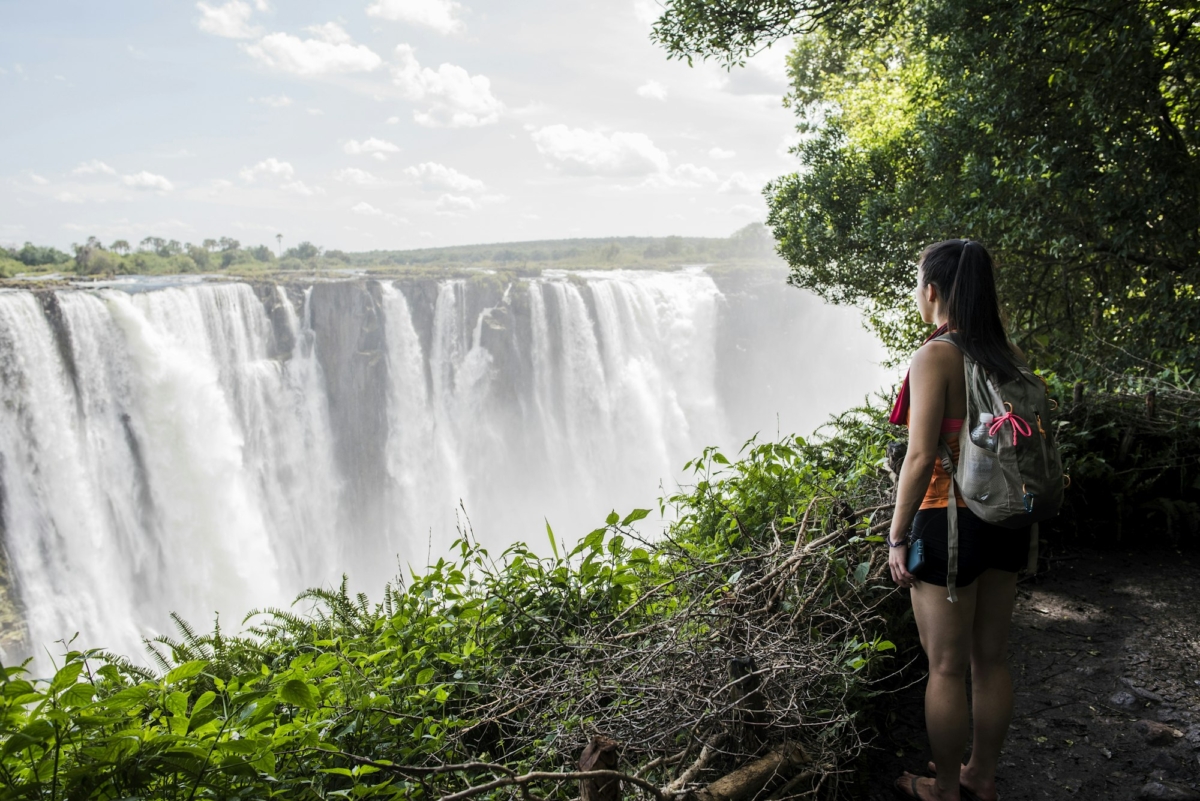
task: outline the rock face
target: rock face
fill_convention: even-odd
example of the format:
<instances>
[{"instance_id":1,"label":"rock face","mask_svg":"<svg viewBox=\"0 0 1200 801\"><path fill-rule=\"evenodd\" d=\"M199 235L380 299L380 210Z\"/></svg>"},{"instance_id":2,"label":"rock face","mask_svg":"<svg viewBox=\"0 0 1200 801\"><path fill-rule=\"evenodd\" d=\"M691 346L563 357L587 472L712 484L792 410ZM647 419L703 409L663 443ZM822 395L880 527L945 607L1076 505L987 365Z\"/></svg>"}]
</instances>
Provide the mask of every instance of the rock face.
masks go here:
<instances>
[{"instance_id":1,"label":"rock face","mask_svg":"<svg viewBox=\"0 0 1200 801\"><path fill-rule=\"evenodd\" d=\"M18 662L28 654L28 634L25 622L25 616L10 567L10 561L5 545L5 495L3 485L0 481L0 658L7 666ZM0 452L0 464L4 460Z\"/></svg>"},{"instance_id":2,"label":"rock face","mask_svg":"<svg viewBox=\"0 0 1200 801\"><path fill-rule=\"evenodd\" d=\"M388 371L379 285L373 282L340 282L315 285L311 297L311 313L317 357L324 375L335 446L335 457L345 482L341 507L348 518L345 523L349 529L369 532L382 530L384 523L382 503L386 487L387 395Z\"/></svg>"}]
</instances>

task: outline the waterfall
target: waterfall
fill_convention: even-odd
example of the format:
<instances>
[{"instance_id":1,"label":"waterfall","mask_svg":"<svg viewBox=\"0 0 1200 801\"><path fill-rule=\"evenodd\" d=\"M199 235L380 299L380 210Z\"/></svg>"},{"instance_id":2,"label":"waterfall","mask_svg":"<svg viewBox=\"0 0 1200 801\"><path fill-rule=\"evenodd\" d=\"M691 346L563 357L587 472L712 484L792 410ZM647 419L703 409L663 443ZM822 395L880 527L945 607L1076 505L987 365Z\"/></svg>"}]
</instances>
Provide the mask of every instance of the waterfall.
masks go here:
<instances>
[{"instance_id":1,"label":"waterfall","mask_svg":"<svg viewBox=\"0 0 1200 801\"><path fill-rule=\"evenodd\" d=\"M11 659L80 633L79 645L139 654L141 638L171 631L170 611L204 627L218 612L231 630L252 607L287 604L302 588L336 584L344 572L366 591L442 552L464 526L493 548L521 539L543 544L546 520L567 540L600 525L609 510L651 505L685 461L709 443L731 448L770 420L752 419L743 392L772 414L795 404L803 386L778 374L842 372L847 347L865 362L850 398L877 386L880 374L865 363L876 351L849 316L840 318L842 348L811 354L798 366L790 345L769 340L801 319L830 314L817 300L792 292L800 306L747 343L793 359L769 376L747 373L744 330L757 330L745 317L765 301L689 268L672 272L629 271L553 272L517 281L486 274L466 279L328 282L308 287L216 283L0 292L0 548L27 633L0 633L0 657ZM837 405L828 404L803 422L810 428Z\"/></svg>"}]
</instances>

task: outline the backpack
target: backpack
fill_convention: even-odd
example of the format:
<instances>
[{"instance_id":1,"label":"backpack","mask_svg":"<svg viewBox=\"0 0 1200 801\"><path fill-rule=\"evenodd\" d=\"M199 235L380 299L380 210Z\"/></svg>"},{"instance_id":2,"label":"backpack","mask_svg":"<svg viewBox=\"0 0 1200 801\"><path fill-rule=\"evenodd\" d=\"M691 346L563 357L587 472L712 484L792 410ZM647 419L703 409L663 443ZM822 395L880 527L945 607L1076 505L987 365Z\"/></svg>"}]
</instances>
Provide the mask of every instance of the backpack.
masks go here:
<instances>
[{"instance_id":1,"label":"backpack","mask_svg":"<svg viewBox=\"0 0 1200 801\"><path fill-rule=\"evenodd\" d=\"M951 479L948 497L947 521L948 549L947 584L950 602L957 600L955 583L958 565L957 489L969 509L985 522L1012 529L1034 526L1031 536L1031 563L1036 567L1037 523L1057 515L1062 505L1065 485L1059 450L1055 441L1051 414L1057 406L1049 397L1047 384L1021 361L1015 362L1021 377L1000 384L963 350L955 334L947 333L934 340L952 342L963 354L967 404L966 418L958 435L959 459L956 467L947 440L940 440L941 461ZM988 432L995 438L995 451L975 443L970 434L984 412L995 416Z\"/></svg>"}]
</instances>

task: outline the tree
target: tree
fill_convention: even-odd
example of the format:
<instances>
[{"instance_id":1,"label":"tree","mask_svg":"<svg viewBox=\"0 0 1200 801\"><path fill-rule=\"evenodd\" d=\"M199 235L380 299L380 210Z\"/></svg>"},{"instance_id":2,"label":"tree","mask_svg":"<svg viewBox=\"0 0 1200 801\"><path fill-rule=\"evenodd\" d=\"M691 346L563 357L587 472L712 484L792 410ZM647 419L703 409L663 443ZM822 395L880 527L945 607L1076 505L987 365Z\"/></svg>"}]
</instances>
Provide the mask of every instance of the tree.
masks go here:
<instances>
[{"instance_id":1,"label":"tree","mask_svg":"<svg viewBox=\"0 0 1200 801\"><path fill-rule=\"evenodd\" d=\"M201 246L206 250L211 252L217 250L220 244L216 240L209 238L205 238L202 242Z\"/></svg>"},{"instance_id":2,"label":"tree","mask_svg":"<svg viewBox=\"0 0 1200 801\"><path fill-rule=\"evenodd\" d=\"M110 250L119 254L124 255L129 253L131 249L129 242L122 239L120 239L113 242L110 246Z\"/></svg>"},{"instance_id":3,"label":"tree","mask_svg":"<svg viewBox=\"0 0 1200 801\"><path fill-rule=\"evenodd\" d=\"M73 244L74 255L76 272L83 275L91 275L111 273L115 271L116 263L106 251L97 237L91 235L84 245Z\"/></svg>"},{"instance_id":4,"label":"tree","mask_svg":"<svg viewBox=\"0 0 1200 801\"><path fill-rule=\"evenodd\" d=\"M296 246L288 249L284 254L285 257L292 257L303 260L310 260L318 257L321 253L321 248L307 241L303 241Z\"/></svg>"},{"instance_id":5,"label":"tree","mask_svg":"<svg viewBox=\"0 0 1200 801\"><path fill-rule=\"evenodd\" d=\"M247 253L256 260L262 262L268 262L272 261L276 258L275 254L271 252L268 246L264 245L259 245L248 249Z\"/></svg>"},{"instance_id":6,"label":"tree","mask_svg":"<svg viewBox=\"0 0 1200 801\"><path fill-rule=\"evenodd\" d=\"M194 263L197 269L202 270L208 269L211 265L211 255L209 249L203 246L197 246L189 243L185 246L186 254Z\"/></svg>"},{"instance_id":7,"label":"tree","mask_svg":"<svg viewBox=\"0 0 1200 801\"><path fill-rule=\"evenodd\" d=\"M802 139L794 150L803 167L768 186L769 224L792 270L791 281L837 301L866 307L875 326L896 349L910 348L919 329L909 313L914 258L924 243L963 235L985 242L997 257L1014 336L1043 363L1078 366L1068 351L1111 366L1128 366L1145 359L1191 371L1198 366L1193 332L1200 329L1200 298L1194 290L1200 261L1200 6L1192 0L985 3L981 0L869 0L852 4L788 0L670 0L653 34L677 58L715 58L732 65L778 37L800 35L788 63L793 87L787 99L798 114Z\"/></svg>"},{"instance_id":8,"label":"tree","mask_svg":"<svg viewBox=\"0 0 1200 801\"><path fill-rule=\"evenodd\" d=\"M221 237L216 244L223 252L240 250L241 245L238 240L228 237Z\"/></svg>"},{"instance_id":9,"label":"tree","mask_svg":"<svg viewBox=\"0 0 1200 801\"><path fill-rule=\"evenodd\" d=\"M57 264L62 264L70 261L71 256L52 247L38 247L29 242L25 242L22 248L18 251L12 252L12 257L27 266L37 266Z\"/></svg>"}]
</instances>

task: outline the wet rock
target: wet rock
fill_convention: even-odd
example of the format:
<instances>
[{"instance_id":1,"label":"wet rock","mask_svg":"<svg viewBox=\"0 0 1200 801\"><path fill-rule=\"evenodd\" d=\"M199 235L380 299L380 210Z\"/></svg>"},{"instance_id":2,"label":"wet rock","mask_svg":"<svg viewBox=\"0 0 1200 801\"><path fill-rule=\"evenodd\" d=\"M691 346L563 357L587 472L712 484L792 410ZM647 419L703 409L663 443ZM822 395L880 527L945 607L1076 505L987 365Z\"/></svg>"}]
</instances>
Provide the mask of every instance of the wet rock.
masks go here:
<instances>
[{"instance_id":1,"label":"wet rock","mask_svg":"<svg viewBox=\"0 0 1200 801\"><path fill-rule=\"evenodd\" d=\"M1129 707L1134 705L1138 699L1130 693L1125 691L1119 691L1110 697L1110 703L1115 706L1124 707Z\"/></svg>"},{"instance_id":2,"label":"wet rock","mask_svg":"<svg viewBox=\"0 0 1200 801\"><path fill-rule=\"evenodd\" d=\"M1144 785L1139 792L1138 799L1145 801L1200 801L1200 793L1186 786L1164 781L1151 781Z\"/></svg>"},{"instance_id":3,"label":"wet rock","mask_svg":"<svg viewBox=\"0 0 1200 801\"><path fill-rule=\"evenodd\" d=\"M1183 737L1183 733L1169 725L1155 721L1141 720L1134 724L1135 730L1140 734L1146 742L1152 745L1169 745L1179 738Z\"/></svg>"},{"instance_id":4,"label":"wet rock","mask_svg":"<svg viewBox=\"0 0 1200 801\"><path fill-rule=\"evenodd\" d=\"M1119 681L1128 688L1133 695L1144 700L1156 703L1164 703L1163 697L1153 692L1137 686L1130 678L1123 678Z\"/></svg>"}]
</instances>

